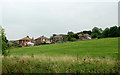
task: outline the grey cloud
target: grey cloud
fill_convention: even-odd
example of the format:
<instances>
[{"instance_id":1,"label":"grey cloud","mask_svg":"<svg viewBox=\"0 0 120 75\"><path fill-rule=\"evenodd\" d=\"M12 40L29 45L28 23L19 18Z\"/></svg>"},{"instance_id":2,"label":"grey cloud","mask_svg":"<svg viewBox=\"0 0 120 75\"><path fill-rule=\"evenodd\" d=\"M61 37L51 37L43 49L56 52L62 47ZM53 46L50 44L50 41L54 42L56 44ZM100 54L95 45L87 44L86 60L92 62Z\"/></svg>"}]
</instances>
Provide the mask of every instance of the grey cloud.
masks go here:
<instances>
[{"instance_id":1,"label":"grey cloud","mask_svg":"<svg viewBox=\"0 0 120 75\"><path fill-rule=\"evenodd\" d=\"M61 3L41 2L42 3L26 3L4 4L3 11L3 27L5 28L7 36L9 40L13 40L18 39L27 35L29 35L36 38L42 35L44 35L48 37L52 35L54 33L67 33L68 31L72 31L77 32L83 30L89 30L96 26L103 28L108 27L113 25L117 25L117 19L118 13L117 8L117 2L78 2L79 3L73 2L69 3L65 2Z\"/></svg>"}]
</instances>

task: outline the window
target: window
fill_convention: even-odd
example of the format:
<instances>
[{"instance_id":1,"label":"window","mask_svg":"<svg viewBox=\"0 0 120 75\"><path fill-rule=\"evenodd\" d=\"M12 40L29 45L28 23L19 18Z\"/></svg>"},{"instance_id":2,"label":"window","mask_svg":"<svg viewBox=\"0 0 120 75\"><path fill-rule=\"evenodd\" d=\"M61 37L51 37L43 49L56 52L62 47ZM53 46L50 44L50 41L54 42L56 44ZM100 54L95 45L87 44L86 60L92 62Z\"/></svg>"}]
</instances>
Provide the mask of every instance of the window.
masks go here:
<instances>
[{"instance_id":1,"label":"window","mask_svg":"<svg viewBox=\"0 0 120 75\"><path fill-rule=\"evenodd\" d=\"M45 41L45 39L42 40Z\"/></svg>"}]
</instances>

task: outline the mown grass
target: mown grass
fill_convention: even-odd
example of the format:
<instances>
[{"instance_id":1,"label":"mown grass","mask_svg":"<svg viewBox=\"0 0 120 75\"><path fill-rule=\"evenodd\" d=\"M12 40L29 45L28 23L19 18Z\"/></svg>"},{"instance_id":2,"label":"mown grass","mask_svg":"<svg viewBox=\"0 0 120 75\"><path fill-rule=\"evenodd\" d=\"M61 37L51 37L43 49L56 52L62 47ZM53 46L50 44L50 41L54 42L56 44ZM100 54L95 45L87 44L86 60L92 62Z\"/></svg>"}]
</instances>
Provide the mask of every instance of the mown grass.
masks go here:
<instances>
[{"instance_id":1,"label":"mown grass","mask_svg":"<svg viewBox=\"0 0 120 75\"><path fill-rule=\"evenodd\" d=\"M3 62L2 69L3 73L120 73L120 69L119 71L120 66L119 64L120 62L114 58L96 58L86 57L80 58L68 56L55 57L45 56L9 56L5 57L1 57L3 58L2 64Z\"/></svg>"}]
</instances>

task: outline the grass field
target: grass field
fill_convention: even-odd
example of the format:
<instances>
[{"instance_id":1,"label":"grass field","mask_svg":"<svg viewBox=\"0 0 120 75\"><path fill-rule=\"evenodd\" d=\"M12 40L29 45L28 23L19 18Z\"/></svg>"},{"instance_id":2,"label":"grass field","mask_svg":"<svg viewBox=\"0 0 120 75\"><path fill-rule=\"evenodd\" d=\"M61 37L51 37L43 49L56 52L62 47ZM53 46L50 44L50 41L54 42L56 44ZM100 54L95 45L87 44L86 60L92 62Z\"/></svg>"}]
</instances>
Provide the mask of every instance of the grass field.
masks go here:
<instances>
[{"instance_id":1,"label":"grass field","mask_svg":"<svg viewBox=\"0 0 120 75\"><path fill-rule=\"evenodd\" d=\"M91 40L81 41L71 42L55 44L45 45L33 47L18 48L14 49L10 49L10 56L4 57L3 55L2 59L3 58L2 72L5 73L26 73L118 73L118 72L120 73L119 69L120 63L119 65L120 61L118 59L118 38L106 38L104 39Z\"/></svg>"},{"instance_id":2,"label":"grass field","mask_svg":"<svg viewBox=\"0 0 120 75\"><path fill-rule=\"evenodd\" d=\"M40 46L32 47L18 48L10 50L10 54L13 55L38 55L53 56L66 56L66 55L70 56L74 56L78 55L80 57L88 56L93 57L107 57L105 56L112 57L117 57L118 51L118 38L107 38L105 39L91 40L83 41L71 42L56 44L48 45L44 45Z\"/></svg>"}]
</instances>

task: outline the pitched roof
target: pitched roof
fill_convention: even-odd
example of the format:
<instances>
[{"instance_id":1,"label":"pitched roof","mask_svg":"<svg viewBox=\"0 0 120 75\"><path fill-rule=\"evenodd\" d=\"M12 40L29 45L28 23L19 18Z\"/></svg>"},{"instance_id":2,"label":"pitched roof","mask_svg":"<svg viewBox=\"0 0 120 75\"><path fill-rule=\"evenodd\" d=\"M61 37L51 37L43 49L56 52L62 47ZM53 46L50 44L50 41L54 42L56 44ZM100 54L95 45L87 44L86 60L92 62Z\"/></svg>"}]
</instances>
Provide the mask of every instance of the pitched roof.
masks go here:
<instances>
[{"instance_id":1,"label":"pitched roof","mask_svg":"<svg viewBox=\"0 0 120 75\"><path fill-rule=\"evenodd\" d=\"M62 38L62 36L58 35L57 35L52 38Z\"/></svg>"},{"instance_id":2,"label":"pitched roof","mask_svg":"<svg viewBox=\"0 0 120 75\"><path fill-rule=\"evenodd\" d=\"M21 39L19 40L32 40L27 36Z\"/></svg>"},{"instance_id":3,"label":"pitched roof","mask_svg":"<svg viewBox=\"0 0 120 75\"><path fill-rule=\"evenodd\" d=\"M36 39L34 40L41 39L49 39L49 38L42 36Z\"/></svg>"},{"instance_id":4,"label":"pitched roof","mask_svg":"<svg viewBox=\"0 0 120 75\"><path fill-rule=\"evenodd\" d=\"M79 36L84 36L81 34L81 33L77 35Z\"/></svg>"},{"instance_id":5,"label":"pitched roof","mask_svg":"<svg viewBox=\"0 0 120 75\"><path fill-rule=\"evenodd\" d=\"M89 36L89 34L84 34L84 36Z\"/></svg>"},{"instance_id":6,"label":"pitched roof","mask_svg":"<svg viewBox=\"0 0 120 75\"><path fill-rule=\"evenodd\" d=\"M12 42L8 42L8 44L14 44Z\"/></svg>"}]
</instances>

